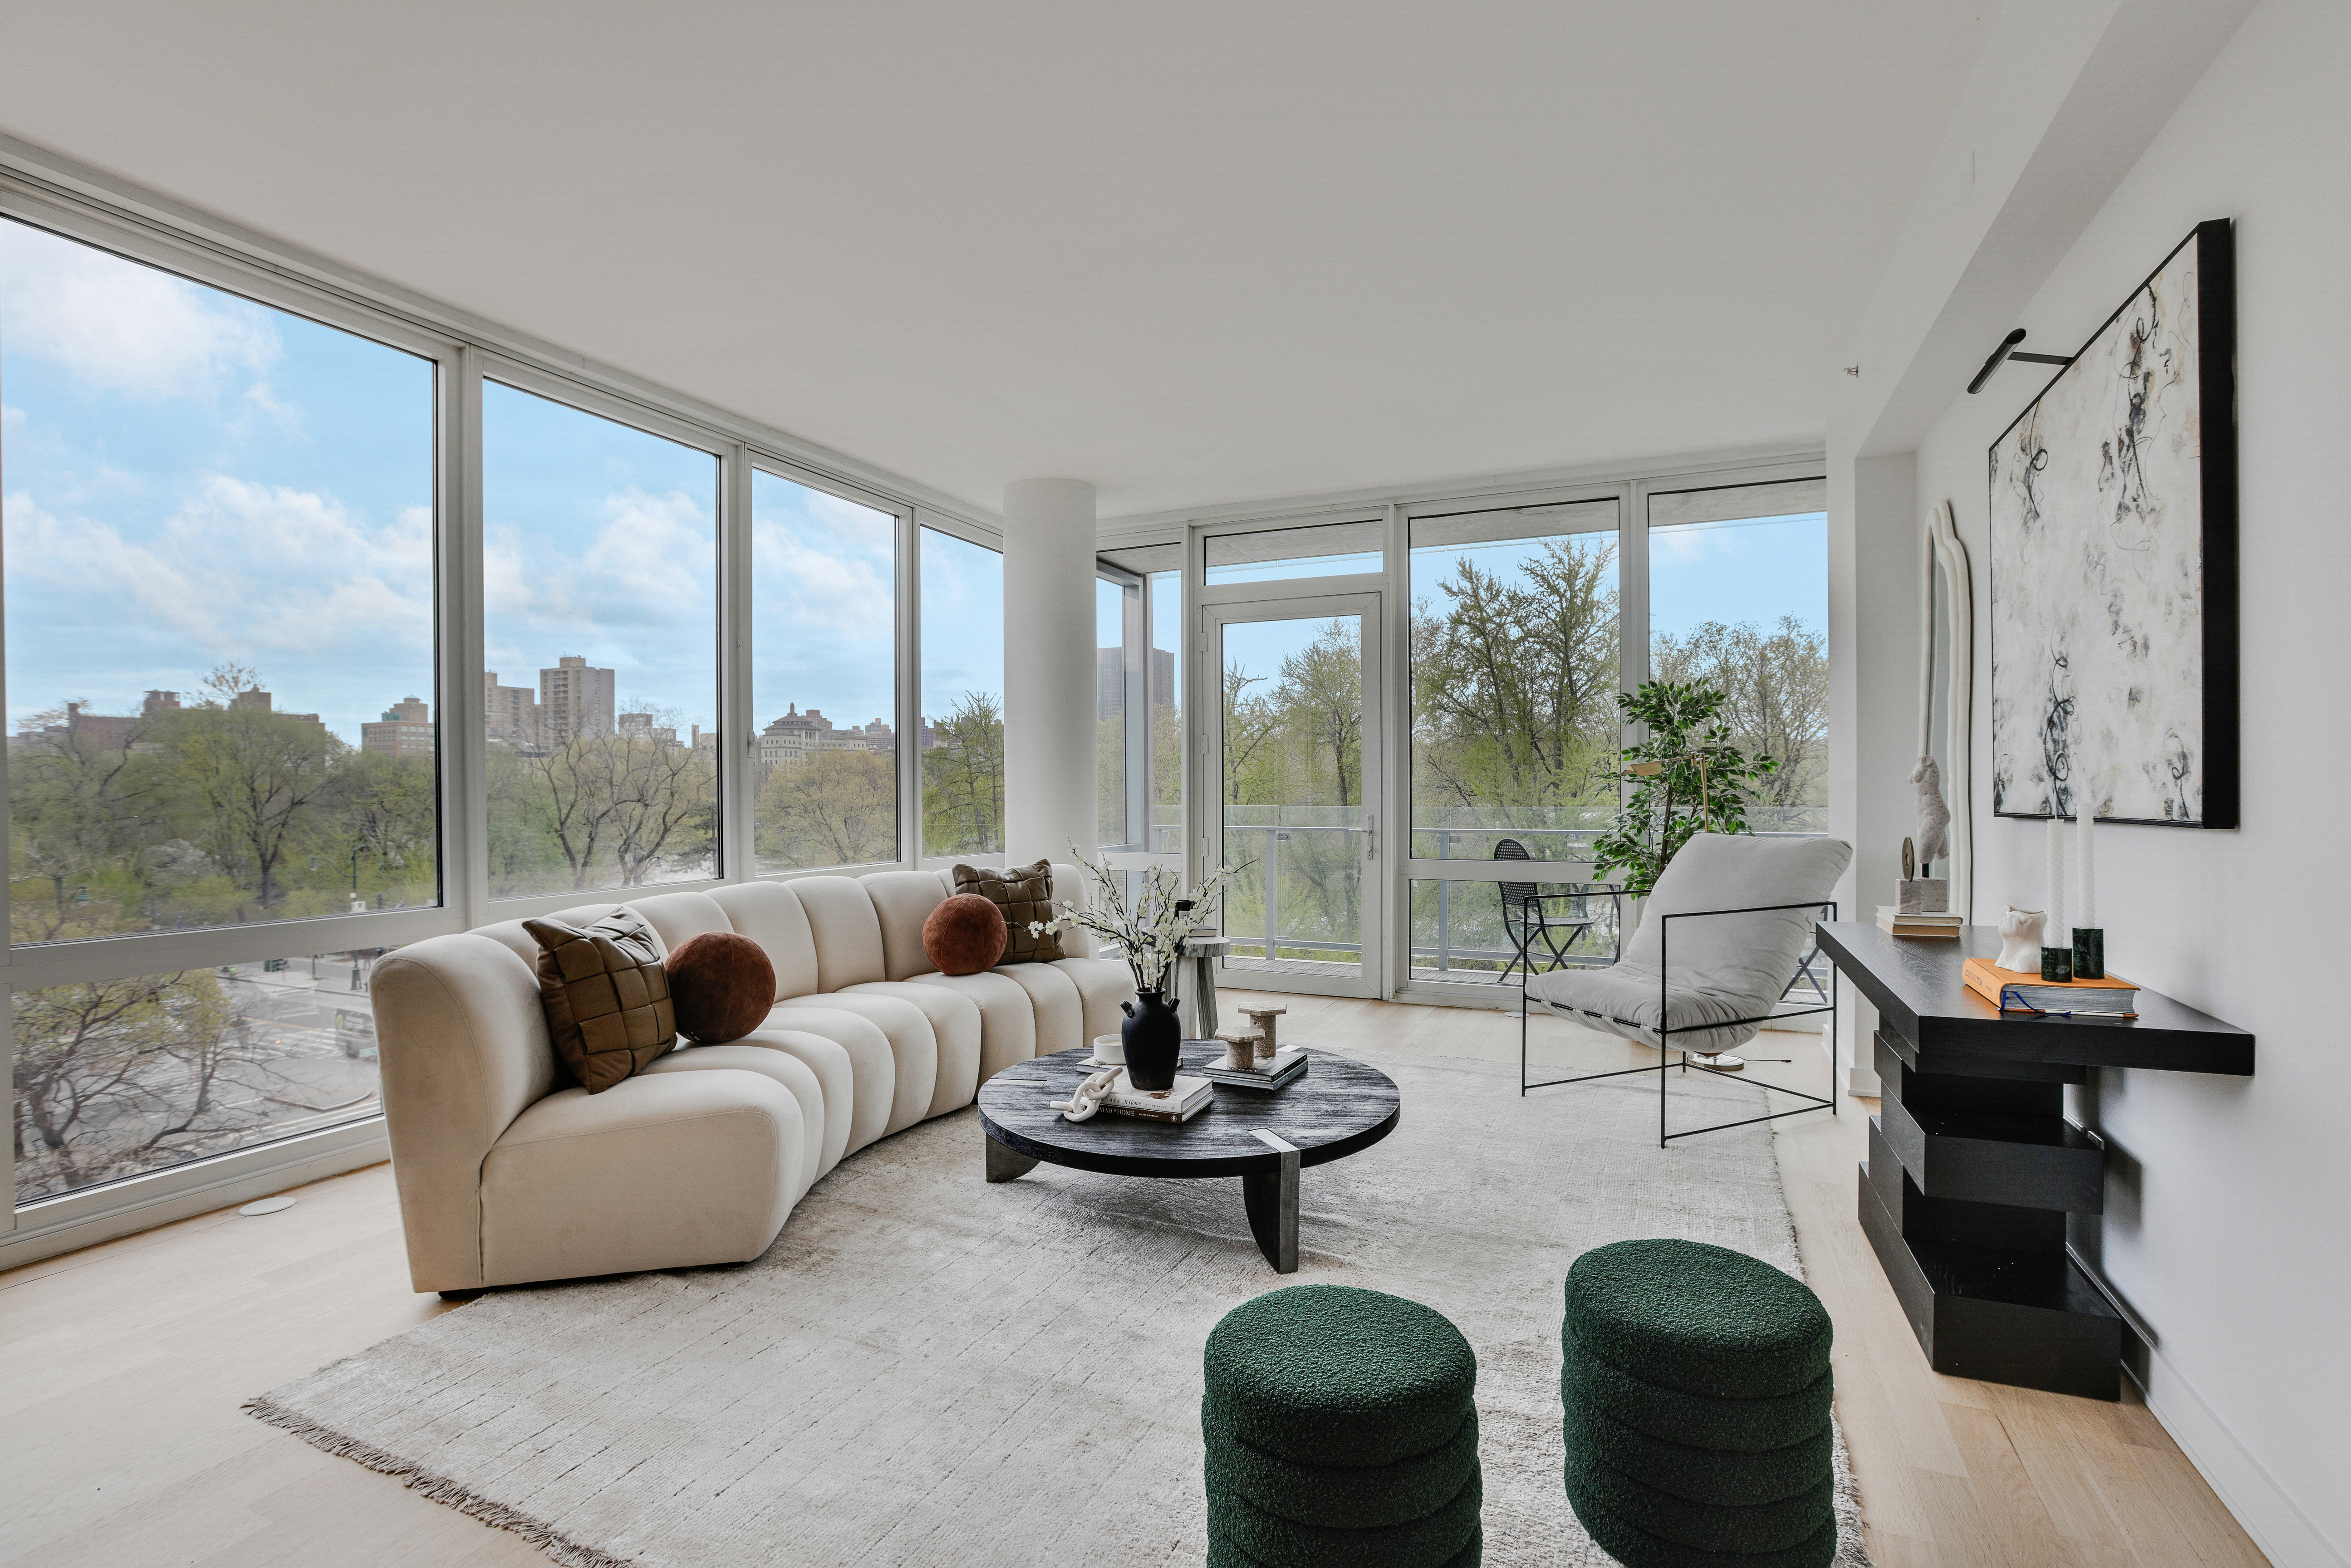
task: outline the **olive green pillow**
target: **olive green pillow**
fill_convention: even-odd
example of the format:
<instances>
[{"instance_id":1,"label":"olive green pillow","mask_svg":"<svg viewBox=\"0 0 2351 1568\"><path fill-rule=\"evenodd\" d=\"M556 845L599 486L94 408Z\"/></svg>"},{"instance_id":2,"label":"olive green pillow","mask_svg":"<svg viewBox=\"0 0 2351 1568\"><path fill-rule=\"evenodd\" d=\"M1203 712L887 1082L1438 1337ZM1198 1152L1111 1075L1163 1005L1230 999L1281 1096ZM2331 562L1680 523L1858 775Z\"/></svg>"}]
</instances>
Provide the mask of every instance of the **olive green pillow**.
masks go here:
<instances>
[{"instance_id":1,"label":"olive green pillow","mask_svg":"<svg viewBox=\"0 0 2351 1568\"><path fill-rule=\"evenodd\" d=\"M552 1043L565 1069L590 1094L601 1092L644 1068L676 1045L676 1024L666 974L654 934L639 915L623 907L582 927L546 919L525 920L524 927L540 944L538 970Z\"/></svg>"},{"instance_id":2,"label":"olive green pillow","mask_svg":"<svg viewBox=\"0 0 2351 1568\"><path fill-rule=\"evenodd\" d=\"M1051 904L1053 883L1050 860L1040 860L1031 865L997 869L955 865L953 875L957 894L972 894L986 897L999 907L1008 929L1008 940L999 965L1061 960L1066 956L1056 930L1032 935L1029 929L1030 922L1050 922L1057 916Z\"/></svg>"}]
</instances>

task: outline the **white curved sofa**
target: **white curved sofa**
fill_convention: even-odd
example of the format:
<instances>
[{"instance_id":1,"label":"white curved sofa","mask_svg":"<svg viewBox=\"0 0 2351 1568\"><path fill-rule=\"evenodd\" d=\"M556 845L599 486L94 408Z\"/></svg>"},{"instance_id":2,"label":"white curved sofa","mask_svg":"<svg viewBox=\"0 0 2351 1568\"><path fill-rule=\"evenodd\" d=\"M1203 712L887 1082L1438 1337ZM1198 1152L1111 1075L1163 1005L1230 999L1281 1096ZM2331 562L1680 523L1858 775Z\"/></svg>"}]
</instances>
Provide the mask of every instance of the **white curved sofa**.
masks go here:
<instances>
[{"instance_id":1,"label":"white curved sofa","mask_svg":"<svg viewBox=\"0 0 2351 1568\"><path fill-rule=\"evenodd\" d=\"M972 1103L978 1084L1007 1066L1116 1030L1133 984L1123 963L1096 957L1084 933L1063 933L1067 958L953 977L935 971L922 950L923 922L953 890L950 872L887 872L732 884L708 892L655 894L629 901L669 951L696 934L734 931L760 944L776 970L776 1004L760 1028L736 1042L684 1045L601 1095L561 1087L538 995L536 943L518 920L419 942L383 957L372 983L386 1114L413 1287L443 1291L751 1260L766 1250L799 1198L842 1157L883 1137ZM1053 866L1056 897L1082 903L1086 889L1078 867ZM578 925L622 906L601 902L553 916Z\"/></svg>"}]
</instances>

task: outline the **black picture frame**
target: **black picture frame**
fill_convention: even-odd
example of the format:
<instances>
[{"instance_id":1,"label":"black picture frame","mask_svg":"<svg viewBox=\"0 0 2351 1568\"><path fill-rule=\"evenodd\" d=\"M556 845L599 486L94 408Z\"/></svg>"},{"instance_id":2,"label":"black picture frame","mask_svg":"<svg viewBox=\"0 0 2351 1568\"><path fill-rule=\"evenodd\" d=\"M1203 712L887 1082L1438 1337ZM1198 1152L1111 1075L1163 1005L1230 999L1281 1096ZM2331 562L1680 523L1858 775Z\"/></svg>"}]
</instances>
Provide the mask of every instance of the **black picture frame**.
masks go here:
<instances>
[{"instance_id":1,"label":"black picture frame","mask_svg":"<svg viewBox=\"0 0 2351 1568\"><path fill-rule=\"evenodd\" d=\"M2197 765L2200 815L2100 816L2102 821L2218 830L2240 827L2241 808L2239 579L2239 458L2236 412L2236 270L2232 221L2216 218L2198 224L2086 338L2069 364L2058 370L1986 450L1992 548L1987 552L1991 582L1988 640L1992 674L1993 815L2026 820L2074 815L2065 779L2051 778L2035 810L2016 810L2003 786L2015 737L2002 728L2021 722L2015 712L2005 712L2000 652L2002 567L2000 520L2003 448L2064 384L2189 246L2195 246L2195 389L2199 455L2197 490L2199 589L2200 756ZM2063 717L2043 718L2044 755L2070 757L2070 741L2053 751L2047 733L2064 729Z\"/></svg>"}]
</instances>

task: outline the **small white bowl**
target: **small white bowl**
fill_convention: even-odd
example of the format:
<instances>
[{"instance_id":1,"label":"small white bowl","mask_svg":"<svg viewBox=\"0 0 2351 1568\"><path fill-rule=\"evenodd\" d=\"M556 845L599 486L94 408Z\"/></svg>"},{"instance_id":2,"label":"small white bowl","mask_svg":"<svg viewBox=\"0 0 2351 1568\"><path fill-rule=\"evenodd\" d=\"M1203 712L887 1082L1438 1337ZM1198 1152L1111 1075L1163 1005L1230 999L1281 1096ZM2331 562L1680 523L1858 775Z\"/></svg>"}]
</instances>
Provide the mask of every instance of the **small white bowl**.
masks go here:
<instances>
[{"instance_id":1,"label":"small white bowl","mask_svg":"<svg viewBox=\"0 0 2351 1568\"><path fill-rule=\"evenodd\" d=\"M1115 1032L1096 1037L1092 1043L1093 1055L1088 1065L1099 1067L1121 1066L1124 1064L1123 1037Z\"/></svg>"}]
</instances>

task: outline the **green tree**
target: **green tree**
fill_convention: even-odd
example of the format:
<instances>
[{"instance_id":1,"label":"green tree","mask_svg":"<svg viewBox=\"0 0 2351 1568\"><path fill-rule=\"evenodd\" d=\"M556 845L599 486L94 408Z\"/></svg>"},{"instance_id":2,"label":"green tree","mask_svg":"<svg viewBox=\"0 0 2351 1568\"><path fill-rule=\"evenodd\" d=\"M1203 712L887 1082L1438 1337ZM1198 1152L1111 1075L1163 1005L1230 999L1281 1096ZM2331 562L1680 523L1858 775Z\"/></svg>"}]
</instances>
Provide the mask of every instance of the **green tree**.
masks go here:
<instances>
[{"instance_id":1,"label":"green tree","mask_svg":"<svg viewBox=\"0 0 2351 1568\"><path fill-rule=\"evenodd\" d=\"M1702 685L1649 681L1635 694L1618 694L1618 703L1625 721L1644 727L1644 738L1625 750L1626 772L1635 779L1633 789L1611 828L1592 845L1595 870L1602 877L1619 871L1625 890L1646 895L1679 849L1697 832L1741 833L1749 831L1745 810L1777 763L1767 755L1750 759L1735 744L1729 728L1716 718L1727 699L1721 691Z\"/></svg>"},{"instance_id":2,"label":"green tree","mask_svg":"<svg viewBox=\"0 0 2351 1568\"><path fill-rule=\"evenodd\" d=\"M1661 632L1653 637L1652 673L1661 682L1702 684L1725 693L1721 719L1739 746L1775 758L1778 766L1763 783L1759 802L1776 807L1815 806L1826 804L1827 724L1827 664L1824 634L1790 616L1785 616L1768 632L1750 623L1704 622L1681 638Z\"/></svg>"},{"instance_id":3,"label":"green tree","mask_svg":"<svg viewBox=\"0 0 2351 1568\"><path fill-rule=\"evenodd\" d=\"M930 854L989 853L1003 849L1005 752L1001 707L993 693L967 692L947 716L933 727L940 743L924 754L924 850Z\"/></svg>"},{"instance_id":4,"label":"green tree","mask_svg":"<svg viewBox=\"0 0 2351 1568\"><path fill-rule=\"evenodd\" d=\"M259 688L257 674L251 667L225 663L214 670L204 684L212 695L197 706L177 711L162 726L178 778L201 809L197 831L210 845L212 854L256 893L259 911L266 918L277 898L287 851L350 747L320 725L238 701Z\"/></svg>"},{"instance_id":5,"label":"green tree","mask_svg":"<svg viewBox=\"0 0 2351 1568\"><path fill-rule=\"evenodd\" d=\"M16 1042L14 1140L20 1195L65 1190L202 1153L259 1119L256 1113L221 1103L214 1094L226 1070L253 1053L217 978L206 971L185 972L28 988L15 994Z\"/></svg>"},{"instance_id":6,"label":"green tree","mask_svg":"<svg viewBox=\"0 0 2351 1568\"><path fill-rule=\"evenodd\" d=\"M1550 538L1521 569L1526 581L1514 583L1463 557L1439 588L1444 604L1416 604L1412 632L1416 796L1430 805L1545 807L1606 800L1612 793L1616 727L1612 702L1618 680L1617 594L1612 585L1614 545L1579 536Z\"/></svg>"},{"instance_id":7,"label":"green tree","mask_svg":"<svg viewBox=\"0 0 2351 1568\"><path fill-rule=\"evenodd\" d=\"M820 751L802 761L777 766L760 785L756 846L763 864L772 867L808 867L863 864L894 858L896 852L895 759L889 755L867 751Z\"/></svg>"}]
</instances>

